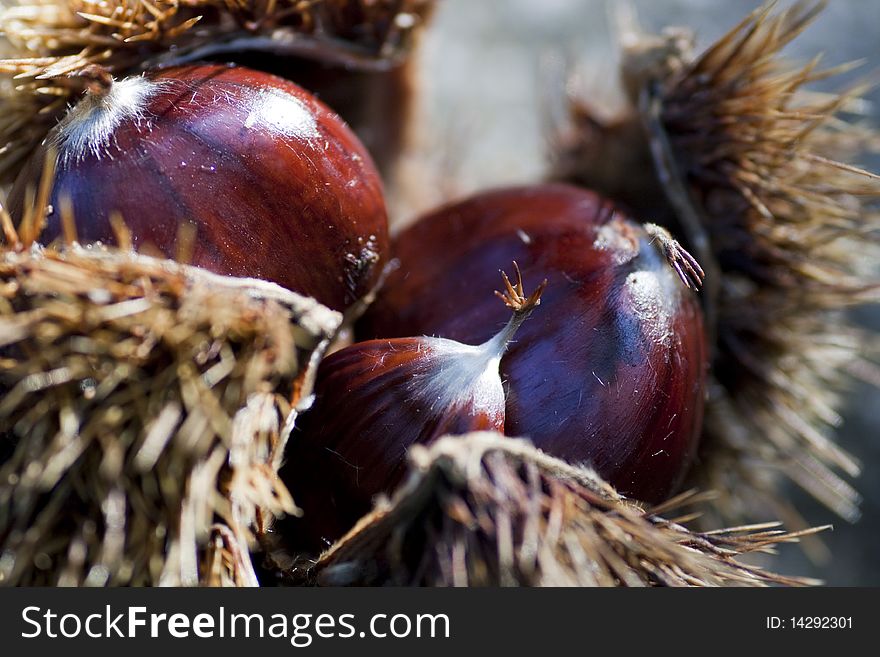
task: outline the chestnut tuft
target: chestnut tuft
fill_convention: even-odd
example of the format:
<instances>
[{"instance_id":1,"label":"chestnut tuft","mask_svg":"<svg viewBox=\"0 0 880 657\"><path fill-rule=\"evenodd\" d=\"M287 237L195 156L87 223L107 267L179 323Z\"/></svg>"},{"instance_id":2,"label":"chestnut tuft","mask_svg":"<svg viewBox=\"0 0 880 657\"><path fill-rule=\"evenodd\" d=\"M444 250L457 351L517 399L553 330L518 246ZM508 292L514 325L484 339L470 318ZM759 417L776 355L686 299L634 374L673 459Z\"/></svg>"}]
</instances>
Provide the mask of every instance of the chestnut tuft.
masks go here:
<instances>
[{"instance_id":1,"label":"chestnut tuft","mask_svg":"<svg viewBox=\"0 0 880 657\"><path fill-rule=\"evenodd\" d=\"M505 430L507 435L527 437L540 449L570 462L590 464L624 494L652 503L664 499L679 485L694 454L701 427L708 357L700 305L693 291L702 276L698 263L662 228L640 226L593 192L564 185L540 185L486 192L430 213L397 237L391 249L402 265L388 280L376 304L366 313L360 328L365 338L428 334L468 343L480 343L504 317L478 291L488 285L484 263L517 260L527 278L550 280L540 314L522 328L500 367L508 388ZM425 294L441 282L445 292L439 299Z\"/></svg>"},{"instance_id":2,"label":"chestnut tuft","mask_svg":"<svg viewBox=\"0 0 880 657\"><path fill-rule=\"evenodd\" d=\"M217 273L266 279L311 297L334 309L342 311L375 287L388 251L387 219L380 178L366 150L338 116L302 88L281 78L244 68L221 65L194 65L168 68L116 81L100 72L87 76L85 96L66 115L18 177L9 196L10 211L18 222L27 212L47 150L57 150L56 176L41 242L48 243L63 235L63 213L70 209L78 241L115 243L119 216L125 221L135 248L151 248L167 257L180 257Z\"/></svg>"},{"instance_id":3,"label":"chestnut tuft","mask_svg":"<svg viewBox=\"0 0 880 657\"><path fill-rule=\"evenodd\" d=\"M325 358L317 372L314 407L302 415L286 451L287 462L279 473L303 511L303 517L283 521L295 525L282 529L283 533L307 544L305 548L315 550L324 547L316 542L338 538L370 509L374 495L391 492L404 474L406 454L412 444L428 444L443 436L481 430L503 431L505 422L505 395L498 366L514 334L540 303L546 280L530 296L525 293L521 273L515 261L516 281L513 285L502 271L504 291L495 293L513 313L502 329L477 347L442 338L410 337L356 343Z\"/></svg>"}]
</instances>

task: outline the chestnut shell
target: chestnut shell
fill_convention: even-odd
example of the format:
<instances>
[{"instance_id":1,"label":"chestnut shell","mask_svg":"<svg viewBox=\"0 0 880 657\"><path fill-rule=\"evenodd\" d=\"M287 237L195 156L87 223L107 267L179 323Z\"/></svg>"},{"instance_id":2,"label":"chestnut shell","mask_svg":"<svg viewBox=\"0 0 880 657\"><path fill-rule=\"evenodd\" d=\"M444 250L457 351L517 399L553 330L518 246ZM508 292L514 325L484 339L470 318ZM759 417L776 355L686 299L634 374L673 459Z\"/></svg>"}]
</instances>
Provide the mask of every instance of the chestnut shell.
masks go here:
<instances>
[{"instance_id":1,"label":"chestnut shell","mask_svg":"<svg viewBox=\"0 0 880 657\"><path fill-rule=\"evenodd\" d=\"M335 310L343 310L374 287L388 252L387 218L380 178L370 157L353 132L329 108L291 81L245 68L222 65L193 65L158 70L147 74L147 79L160 84L138 109L138 116L126 116L117 124L103 148L70 153L71 146L61 145L49 217L40 241L47 244L61 235L60 198L70 196L79 242L115 242L110 216L117 211L128 225L136 248L150 244L167 257L177 256L179 224L191 221L196 230L190 262L222 274L263 278L312 297ZM21 220L26 186L35 186L44 155L36 154L14 184L9 205L14 218Z\"/></svg>"},{"instance_id":2,"label":"chestnut shell","mask_svg":"<svg viewBox=\"0 0 880 657\"><path fill-rule=\"evenodd\" d=\"M694 294L685 288L643 228L593 192L564 185L542 185L490 191L439 209L418 221L396 238L391 249L402 265L388 280L379 299L364 317L360 329L364 338L430 334L476 345L491 336L506 319L506 310L485 294L502 266L515 259L527 280L549 279L539 312L520 329L500 367L509 388L506 410L506 434L530 438L539 448L570 462L587 462L625 494L651 503L666 498L680 483L695 452L701 427L708 356L700 305ZM444 294L426 294L441 285Z\"/></svg>"},{"instance_id":3,"label":"chestnut shell","mask_svg":"<svg viewBox=\"0 0 880 657\"><path fill-rule=\"evenodd\" d=\"M320 551L351 528L360 517L370 510L375 495L392 492L406 473L406 455L412 444L427 444L445 435L484 430L504 431L504 398L497 370L498 395L489 394L474 380L460 380L454 392L473 391L474 397L464 393L456 403L443 403L425 387L442 376L441 369L454 367L439 340L428 338L399 338L391 340L374 340L353 344L324 358L317 371L314 406L300 417L285 452L285 462L279 474L303 512L302 518L284 518L278 530L298 548L312 552Z\"/></svg>"}]
</instances>

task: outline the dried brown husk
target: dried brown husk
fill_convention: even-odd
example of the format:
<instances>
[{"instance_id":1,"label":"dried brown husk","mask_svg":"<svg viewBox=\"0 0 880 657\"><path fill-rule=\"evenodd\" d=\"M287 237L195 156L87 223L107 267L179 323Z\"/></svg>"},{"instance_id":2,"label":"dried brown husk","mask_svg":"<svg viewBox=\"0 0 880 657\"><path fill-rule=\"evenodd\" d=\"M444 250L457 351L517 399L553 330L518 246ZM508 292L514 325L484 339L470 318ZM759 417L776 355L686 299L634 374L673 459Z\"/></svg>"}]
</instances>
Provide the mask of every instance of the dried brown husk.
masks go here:
<instances>
[{"instance_id":1,"label":"dried brown husk","mask_svg":"<svg viewBox=\"0 0 880 657\"><path fill-rule=\"evenodd\" d=\"M204 58L251 51L265 52L270 57L293 57L336 64L352 71L388 71L400 63L437 0L126 0L18 0L0 11L0 83L0 183L9 181L84 86L77 74L90 65L100 65L113 74L134 74L155 66Z\"/></svg>"},{"instance_id":2,"label":"dried brown husk","mask_svg":"<svg viewBox=\"0 0 880 657\"><path fill-rule=\"evenodd\" d=\"M297 409L307 402L314 367L341 322L341 316L311 300L262 281L222 277L191 267L128 252L71 246L60 251L18 247L0 251L0 453L0 585L257 585L250 554L255 534L264 531L274 515L298 511L276 472Z\"/></svg>"},{"instance_id":3,"label":"dried brown husk","mask_svg":"<svg viewBox=\"0 0 880 657\"><path fill-rule=\"evenodd\" d=\"M810 1L780 9L772 2L759 9L698 57L689 53L693 42L684 30L668 30L660 37L625 37L621 79L630 105L620 116L601 120L585 100L572 99L570 130L560 132L555 175L601 188L671 227L686 242L707 273L703 298L715 349L702 458L694 476L697 485L722 491L717 507L733 518L772 508L780 516L795 517L780 495L782 481L792 480L846 519L858 518L859 496L847 479L858 476L860 465L833 441L834 428L841 423L842 398L855 372L877 372L869 347L878 341L848 319L847 309L880 300L876 266L880 259L880 178L851 164L866 151L880 147L880 137L853 114L866 87L858 85L838 95L809 92L807 86L851 68L818 69L818 59L799 67L784 62L779 51L819 15L825 3Z\"/></svg>"},{"instance_id":4,"label":"dried brown husk","mask_svg":"<svg viewBox=\"0 0 880 657\"><path fill-rule=\"evenodd\" d=\"M775 546L814 532L785 533L774 523L703 533L689 531L682 523L694 516L666 520L658 515L699 500L695 493L686 493L656 509L646 510L623 498L589 468L573 466L540 452L528 442L491 433L478 433L443 438L428 447L414 445L409 454L411 470L408 481L314 563L294 559L279 549L269 550L269 562L292 582L325 585L490 586L722 586L809 585L816 581L774 574L742 560L744 554L772 552Z\"/></svg>"}]
</instances>

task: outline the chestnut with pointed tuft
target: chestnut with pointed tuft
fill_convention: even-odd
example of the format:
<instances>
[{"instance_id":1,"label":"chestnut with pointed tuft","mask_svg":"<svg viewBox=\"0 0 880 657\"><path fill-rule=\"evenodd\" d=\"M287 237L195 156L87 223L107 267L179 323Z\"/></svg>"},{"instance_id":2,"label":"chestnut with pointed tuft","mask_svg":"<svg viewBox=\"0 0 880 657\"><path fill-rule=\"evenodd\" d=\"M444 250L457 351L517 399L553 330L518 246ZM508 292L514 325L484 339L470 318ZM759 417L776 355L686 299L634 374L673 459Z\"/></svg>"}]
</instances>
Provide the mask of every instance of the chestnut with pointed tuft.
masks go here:
<instances>
[{"instance_id":1,"label":"chestnut with pointed tuft","mask_svg":"<svg viewBox=\"0 0 880 657\"><path fill-rule=\"evenodd\" d=\"M388 254L388 228L381 181L366 150L339 117L305 90L287 80L246 68L221 65L192 65L155 70L145 75L116 80L98 66L80 72L86 94L59 123L16 180L9 197L10 212L19 223L27 215L47 150L56 149L58 159L46 227L39 241L47 244L64 235L63 210L72 213L78 241L117 243L114 225L122 216L135 247L174 257L184 251L192 264L223 274L261 278L314 298L337 311L346 309L374 288ZM181 234L189 237L187 249L180 249Z\"/></svg>"},{"instance_id":2,"label":"chestnut with pointed tuft","mask_svg":"<svg viewBox=\"0 0 880 657\"><path fill-rule=\"evenodd\" d=\"M515 333L540 303L546 280L529 295L525 293L520 269L514 261L515 284L501 271L505 290L494 292L513 313L503 328L477 347L442 338L412 337L356 343L327 357L320 365L315 386L315 405L301 417L301 422L289 444L281 476L303 510L303 517L283 520L282 532L307 543L306 548L314 550L324 547L318 541L338 538L368 510L375 495L392 491L403 475L407 450L414 444L427 444L443 436L481 430L503 431L505 422L505 394L499 372L500 361Z\"/></svg>"},{"instance_id":3,"label":"chestnut with pointed tuft","mask_svg":"<svg viewBox=\"0 0 880 657\"><path fill-rule=\"evenodd\" d=\"M694 455L701 427L708 359L701 307L692 289L700 285L702 269L665 229L638 224L596 193L566 185L536 185L485 192L434 211L397 236L392 249L400 264L359 326L364 337L430 334L474 344L486 339L490 327L501 320L499 309L474 292L487 284L484 263L515 259L529 278L550 280L541 313L523 328L500 366L508 388L505 430L508 435L530 438L543 451L574 463L588 463L625 494L652 503L666 498L680 483ZM424 293L443 281L444 297L427 302Z\"/></svg>"}]
</instances>

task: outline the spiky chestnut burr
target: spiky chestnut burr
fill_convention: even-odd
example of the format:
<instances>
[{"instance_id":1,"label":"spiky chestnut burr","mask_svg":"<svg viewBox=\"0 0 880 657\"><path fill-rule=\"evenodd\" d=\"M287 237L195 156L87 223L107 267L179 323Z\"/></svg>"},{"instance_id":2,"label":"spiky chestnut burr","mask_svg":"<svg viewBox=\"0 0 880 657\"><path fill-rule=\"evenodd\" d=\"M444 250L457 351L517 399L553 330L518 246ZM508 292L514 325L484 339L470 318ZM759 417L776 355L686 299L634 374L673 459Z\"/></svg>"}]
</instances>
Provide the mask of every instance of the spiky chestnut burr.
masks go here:
<instances>
[{"instance_id":1,"label":"spiky chestnut burr","mask_svg":"<svg viewBox=\"0 0 880 657\"><path fill-rule=\"evenodd\" d=\"M387 221L381 181L366 150L336 114L300 87L280 78L241 67L198 65L168 68L116 81L98 66L85 71L87 92L46 140L58 153L49 211L40 240L46 245L64 234L65 211L72 216L78 241L114 243L120 216L135 247L182 259L218 273L266 279L313 298L336 310L344 310L374 289L388 251ZM47 151L41 148L17 178L9 197L10 213L19 221L26 216Z\"/></svg>"},{"instance_id":2,"label":"spiky chestnut burr","mask_svg":"<svg viewBox=\"0 0 880 657\"><path fill-rule=\"evenodd\" d=\"M705 452L698 485L726 491L717 507L738 521L744 512L759 515L774 506L778 515L792 514L780 493L780 474L792 480L843 517L857 518L859 495L845 478L858 475L861 465L835 443L832 430L842 422L843 393L855 372L877 381L868 347L877 339L852 323L845 309L877 300L880 288L874 268L880 249L877 206L880 195L880 177L850 164L879 143L876 132L861 122L851 122L866 86L855 84L839 94L818 93L807 87L851 69L852 65L820 70L818 57L801 66L783 60L779 52L819 17L827 1L801 0L783 8L767 1L702 53L695 52L693 35L683 29L665 30L662 37L643 33L632 14L623 23L621 81L627 104L618 115L606 120L589 104L590 93L570 99L570 124L557 131L555 177L597 189L633 207L682 236L708 273L703 299L713 352L713 398L707 409Z\"/></svg>"},{"instance_id":3,"label":"spiky chestnut burr","mask_svg":"<svg viewBox=\"0 0 880 657\"><path fill-rule=\"evenodd\" d=\"M542 450L572 462L588 462L622 492L646 501L661 501L680 483L694 453L701 425L708 357L701 310L692 289L701 280L701 269L664 228L638 225L594 193L565 185L536 185L482 193L428 214L398 236L392 247L400 264L360 326L365 337L430 334L474 344L486 339L489 330L503 318L476 290L486 286L485 261L517 260L527 277L550 280L541 314L524 326L501 365L509 387L505 433L529 438ZM442 281L444 296L434 299L427 293Z\"/></svg>"},{"instance_id":4,"label":"spiky chestnut burr","mask_svg":"<svg viewBox=\"0 0 880 657\"><path fill-rule=\"evenodd\" d=\"M436 337L409 337L356 343L327 357L318 368L314 406L303 415L289 445L281 475L303 511L302 517L284 520L279 530L308 549L319 550L344 533L370 508L375 495L392 491L404 474L407 450L414 444L429 444L441 436L481 430L503 431L505 423L505 395L499 370L501 359L518 329L540 303L546 280L527 296L519 268L514 261L517 282L512 283L503 271L504 291L495 293L512 313L504 328L477 347ZM431 290L425 293L435 297L438 293Z\"/></svg>"},{"instance_id":5,"label":"spiky chestnut burr","mask_svg":"<svg viewBox=\"0 0 880 657\"><path fill-rule=\"evenodd\" d=\"M689 490L657 507L644 509L621 497L588 467L571 465L545 454L524 441L488 432L437 440L433 445L413 447L408 457L410 474L388 503L368 515L309 568L298 568L295 559L279 549L271 553L272 560L294 583L329 586L715 586L818 585L818 581L775 574L737 558L795 541L828 527L790 533L780 530L777 522L698 533L685 527L706 497Z\"/></svg>"},{"instance_id":6,"label":"spiky chestnut burr","mask_svg":"<svg viewBox=\"0 0 880 657\"><path fill-rule=\"evenodd\" d=\"M220 584L254 585L258 582L247 551L273 515L297 509L276 475L287 436L286 422L299 395L311 395L312 368L343 320L340 314L270 283L215 275L202 269L112 249L70 247L63 249L3 249L0 253L0 432L10 431L9 440L0 439L0 586L120 586Z\"/></svg>"}]
</instances>

